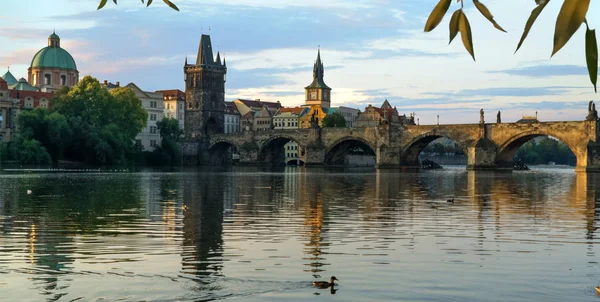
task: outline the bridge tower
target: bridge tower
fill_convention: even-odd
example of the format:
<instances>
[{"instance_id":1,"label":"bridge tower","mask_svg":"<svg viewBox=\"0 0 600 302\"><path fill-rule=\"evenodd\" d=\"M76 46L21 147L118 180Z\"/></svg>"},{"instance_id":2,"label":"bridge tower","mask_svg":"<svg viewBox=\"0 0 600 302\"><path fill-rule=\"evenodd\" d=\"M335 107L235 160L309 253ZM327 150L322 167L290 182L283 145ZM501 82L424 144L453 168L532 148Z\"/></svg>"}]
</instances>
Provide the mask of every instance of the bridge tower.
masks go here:
<instances>
[{"instance_id":1,"label":"bridge tower","mask_svg":"<svg viewBox=\"0 0 600 302\"><path fill-rule=\"evenodd\" d=\"M210 35L201 35L196 64L188 64L187 57L184 65L185 93L186 106L185 113L185 134L188 139L198 140L211 134L224 132L225 94L225 86L227 69L225 59L221 63L220 52L214 60Z\"/></svg>"},{"instance_id":2,"label":"bridge tower","mask_svg":"<svg viewBox=\"0 0 600 302\"><path fill-rule=\"evenodd\" d=\"M317 58L314 64L313 75L313 82L309 86L305 87L306 93L306 106L320 105L323 108L330 108L331 101L330 96L331 88L326 85L324 81L324 66L320 56L320 50L319 48Z\"/></svg>"}]
</instances>

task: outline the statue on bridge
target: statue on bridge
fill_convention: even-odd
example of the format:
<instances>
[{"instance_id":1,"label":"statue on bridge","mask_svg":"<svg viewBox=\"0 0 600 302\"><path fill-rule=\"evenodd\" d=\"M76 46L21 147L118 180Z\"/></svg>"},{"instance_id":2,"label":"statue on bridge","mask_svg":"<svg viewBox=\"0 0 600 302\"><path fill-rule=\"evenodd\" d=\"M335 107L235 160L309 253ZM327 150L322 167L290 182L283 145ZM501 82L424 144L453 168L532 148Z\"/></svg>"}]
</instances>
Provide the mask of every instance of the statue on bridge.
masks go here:
<instances>
[{"instance_id":1,"label":"statue on bridge","mask_svg":"<svg viewBox=\"0 0 600 302\"><path fill-rule=\"evenodd\" d=\"M590 101L588 105L588 114L586 118L587 121L593 121L598 120L598 113L596 109L595 104L593 101Z\"/></svg>"},{"instance_id":2,"label":"statue on bridge","mask_svg":"<svg viewBox=\"0 0 600 302\"><path fill-rule=\"evenodd\" d=\"M485 124L484 117L484 110L482 109L480 109L480 124Z\"/></svg>"},{"instance_id":3,"label":"statue on bridge","mask_svg":"<svg viewBox=\"0 0 600 302\"><path fill-rule=\"evenodd\" d=\"M497 119L496 123L500 124L501 122L501 111L498 111L497 115Z\"/></svg>"}]
</instances>

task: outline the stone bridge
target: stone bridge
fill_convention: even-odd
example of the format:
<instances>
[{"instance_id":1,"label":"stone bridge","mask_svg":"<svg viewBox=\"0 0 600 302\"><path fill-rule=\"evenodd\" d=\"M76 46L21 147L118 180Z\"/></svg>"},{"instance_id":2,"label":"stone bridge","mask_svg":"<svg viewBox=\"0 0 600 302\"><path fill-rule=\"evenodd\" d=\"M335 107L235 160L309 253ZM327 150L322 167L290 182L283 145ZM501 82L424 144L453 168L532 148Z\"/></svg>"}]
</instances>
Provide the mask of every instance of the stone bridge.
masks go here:
<instances>
[{"instance_id":1,"label":"stone bridge","mask_svg":"<svg viewBox=\"0 0 600 302\"><path fill-rule=\"evenodd\" d=\"M283 146L291 140L299 145L298 156L307 165L339 165L350 148L356 147L371 150L375 157L377 167L408 168L420 168L418 157L420 153L429 143L438 138L445 137L452 140L462 147L468 159L468 170L486 170L505 169L512 170L513 156L524 143L538 136L552 136L565 143L577 157L577 171L600 171L600 145L598 141L598 121L569 121L563 122L510 123L486 124L429 125L418 126L414 125L392 126L386 125L368 128L327 128L257 131L249 131L233 134L215 134L199 142L189 141L183 144L186 161L204 164L216 164L227 161L233 146L240 154L240 164L264 164L283 163Z\"/></svg>"}]
</instances>

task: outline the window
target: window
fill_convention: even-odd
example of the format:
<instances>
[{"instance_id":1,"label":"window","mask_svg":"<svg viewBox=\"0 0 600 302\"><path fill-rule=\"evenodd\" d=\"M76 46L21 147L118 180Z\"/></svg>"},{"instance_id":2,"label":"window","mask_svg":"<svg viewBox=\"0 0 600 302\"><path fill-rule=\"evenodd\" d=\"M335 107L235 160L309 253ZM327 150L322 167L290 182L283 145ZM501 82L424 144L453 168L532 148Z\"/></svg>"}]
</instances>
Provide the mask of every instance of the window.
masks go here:
<instances>
[{"instance_id":1,"label":"window","mask_svg":"<svg viewBox=\"0 0 600 302\"><path fill-rule=\"evenodd\" d=\"M150 133L154 134L157 133L157 127L155 126L150 126Z\"/></svg>"},{"instance_id":2,"label":"window","mask_svg":"<svg viewBox=\"0 0 600 302\"><path fill-rule=\"evenodd\" d=\"M28 97L29 98L26 98L25 102L24 106L25 104L25 108L33 108L33 99L32 99Z\"/></svg>"},{"instance_id":3,"label":"window","mask_svg":"<svg viewBox=\"0 0 600 302\"><path fill-rule=\"evenodd\" d=\"M66 77L65 75L61 75L61 86L65 86L66 84Z\"/></svg>"},{"instance_id":4,"label":"window","mask_svg":"<svg viewBox=\"0 0 600 302\"><path fill-rule=\"evenodd\" d=\"M157 117L157 115L155 114L150 114L150 120L152 121L156 121Z\"/></svg>"},{"instance_id":5,"label":"window","mask_svg":"<svg viewBox=\"0 0 600 302\"><path fill-rule=\"evenodd\" d=\"M44 84L47 85L51 85L51 75L49 74L45 74L44 77Z\"/></svg>"},{"instance_id":6,"label":"window","mask_svg":"<svg viewBox=\"0 0 600 302\"><path fill-rule=\"evenodd\" d=\"M155 101L150 101L150 107L153 108L157 108L157 102Z\"/></svg>"},{"instance_id":7,"label":"window","mask_svg":"<svg viewBox=\"0 0 600 302\"><path fill-rule=\"evenodd\" d=\"M150 140L150 146L152 147L156 147L156 140Z\"/></svg>"}]
</instances>

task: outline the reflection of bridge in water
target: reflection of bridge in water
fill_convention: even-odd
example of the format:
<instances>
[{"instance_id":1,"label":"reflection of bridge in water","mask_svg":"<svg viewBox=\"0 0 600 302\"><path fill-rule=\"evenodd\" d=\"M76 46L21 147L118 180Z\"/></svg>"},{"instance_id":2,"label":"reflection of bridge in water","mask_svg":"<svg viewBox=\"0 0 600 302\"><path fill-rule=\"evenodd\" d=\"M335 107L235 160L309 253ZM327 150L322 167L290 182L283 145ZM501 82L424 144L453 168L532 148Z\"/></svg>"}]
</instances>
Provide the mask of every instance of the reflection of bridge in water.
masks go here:
<instances>
[{"instance_id":1,"label":"reflection of bridge in water","mask_svg":"<svg viewBox=\"0 0 600 302\"><path fill-rule=\"evenodd\" d=\"M204 164L219 164L230 161L231 156L228 150L238 150L240 158L239 164L283 164L286 158L282 147L291 140L298 144L298 156L307 165L343 165L345 157L351 149L358 147L375 153L376 167L419 168L419 154L431 142L442 137L449 138L459 145L467 156L467 168L471 170L513 170L513 157L518 149L529 140L541 136L552 136L565 143L577 157L577 171L600 171L600 151L598 125L598 121L571 121L569 122L548 122L440 125L410 125L394 126L386 125L368 128L320 128L285 130L253 131L231 134L213 134L199 141L189 141L184 144L184 154L186 161Z\"/></svg>"}]
</instances>

